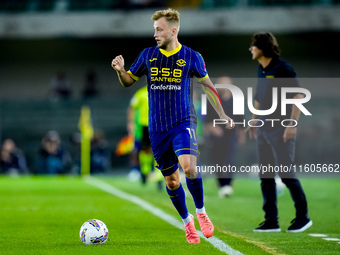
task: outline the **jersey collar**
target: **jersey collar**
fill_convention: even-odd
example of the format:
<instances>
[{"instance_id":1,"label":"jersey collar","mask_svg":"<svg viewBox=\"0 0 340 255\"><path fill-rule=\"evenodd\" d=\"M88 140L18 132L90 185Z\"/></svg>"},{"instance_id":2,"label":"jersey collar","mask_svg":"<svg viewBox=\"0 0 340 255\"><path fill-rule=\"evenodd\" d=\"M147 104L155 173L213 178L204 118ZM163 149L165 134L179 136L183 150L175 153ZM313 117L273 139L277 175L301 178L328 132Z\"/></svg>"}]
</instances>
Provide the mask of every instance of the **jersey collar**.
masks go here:
<instances>
[{"instance_id":1,"label":"jersey collar","mask_svg":"<svg viewBox=\"0 0 340 255\"><path fill-rule=\"evenodd\" d=\"M167 51L163 49L159 49L161 53L167 57L169 57L175 54L181 50L182 46L180 43L176 48L170 51Z\"/></svg>"}]
</instances>

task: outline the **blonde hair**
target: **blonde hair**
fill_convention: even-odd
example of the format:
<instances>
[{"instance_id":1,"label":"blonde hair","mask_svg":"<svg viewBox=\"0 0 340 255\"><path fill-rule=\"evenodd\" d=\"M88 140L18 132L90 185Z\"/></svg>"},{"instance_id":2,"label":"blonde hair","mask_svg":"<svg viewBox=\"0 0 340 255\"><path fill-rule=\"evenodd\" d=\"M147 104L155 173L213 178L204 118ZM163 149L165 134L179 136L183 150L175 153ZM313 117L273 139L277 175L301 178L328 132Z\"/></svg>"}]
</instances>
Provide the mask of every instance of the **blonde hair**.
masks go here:
<instances>
[{"instance_id":1,"label":"blonde hair","mask_svg":"<svg viewBox=\"0 0 340 255\"><path fill-rule=\"evenodd\" d=\"M169 8L165 10L160 10L155 12L152 16L151 19L154 21L156 21L163 17L165 17L169 25L171 25L174 27L175 27L179 28L180 24L180 17L179 19L180 14L177 10L170 8Z\"/></svg>"}]
</instances>

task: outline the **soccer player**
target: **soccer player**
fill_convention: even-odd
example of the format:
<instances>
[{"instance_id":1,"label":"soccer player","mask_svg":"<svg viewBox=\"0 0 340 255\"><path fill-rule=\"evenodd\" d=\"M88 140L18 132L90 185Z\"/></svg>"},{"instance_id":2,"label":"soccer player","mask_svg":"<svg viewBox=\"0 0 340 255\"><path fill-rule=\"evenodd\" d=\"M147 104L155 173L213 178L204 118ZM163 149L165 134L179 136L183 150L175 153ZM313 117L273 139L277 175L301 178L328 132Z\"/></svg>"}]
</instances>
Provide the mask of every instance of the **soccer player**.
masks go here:
<instances>
[{"instance_id":1,"label":"soccer player","mask_svg":"<svg viewBox=\"0 0 340 255\"><path fill-rule=\"evenodd\" d=\"M145 185L150 174L153 171L154 159L152 152L151 144L148 131L148 95L147 86L143 86L143 87L136 91L131 100L128 110L128 128L129 134L133 134L134 137L135 147L131 154L134 160L132 160L134 163L134 168L139 168L142 182ZM162 190L162 183L163 177L160 171L157 171L154 178L158 185L158 189Z\"/></svg>"},{"instance_id":2,"label":"soccer player","mask_svg":"<svg viewBox=\"0 0 340 255\"><path fill-rule=\"evenodd\" d=\"M200 239L194 225L194 218L188 211L185 201L185 194L180 179L178 162L186 175L186 183L195 203L197 216L203 235L210 238L213 234L214 228L207 214L204 205L202 178L196 167L197 156L196 125L196 116L190 94L191 78L196 77L210 96L207 97L221 119L227 119L227 128L234 128L233 122L224 112L217 93L208 75L203 58L199 53L179 43L178 36L180 25L179 12L173 9L156 11L151 18L154 22L154 36L157 46L144 49L127 72L124 68L124 60L121 55L114 58L111 65L116 72L121 83L124 87L129 87L143 75L147 75L149 102L149 132L152 148L157 165L164 177L168 194L183 221L188 243L199 243Z\"/></svg>"},{"instance_id":3,"label":"soccer player","mask_svg":"<svg viewBox=\"0 0 340 255\"><path fill-rule=\"evenodd\" d=\"M254 99L254 108L260 110L266 110L270 108L272 104L272 87L298 87L299 85L296 79L296 74L292 67L284 60L280 56L279 46L274 35L268 32L255 33L251 40L251 45L249 49L252 55L252 59L258 61L259 65L258 70L258 81L256 93ZM289 105L286 110L286 116L281 116L281 111L280 102L278 102L279 107L270 116L258 116L253 114L252 119L262 119L266 118L274 120L291 119L292 121L288 128L277 124L273 126L271 122L264 121L265 123L262 127L258 128L252 127L248 128L250 138L258 138L259 164L265 166L290 166L294 164L296 133L297 130L296 125L300 115L300 109L295 106ZM257 228L253 230L256 232L281 232L278 221L277 197L276 193L275 172L268 172L260 174L261 180L261 188L264 202L263 209L265 212L265 221ZM313 221L309 220L306 196L296 175L293 171L285 173L281 172L279 174L283 182L289 190L295 205L296 211L296 217L286 232L302 232L311 226ZM294 94L294 99L303 98L303 94ZM251 124L256 127L256 122Z\"/></svg>"}]
</instances>

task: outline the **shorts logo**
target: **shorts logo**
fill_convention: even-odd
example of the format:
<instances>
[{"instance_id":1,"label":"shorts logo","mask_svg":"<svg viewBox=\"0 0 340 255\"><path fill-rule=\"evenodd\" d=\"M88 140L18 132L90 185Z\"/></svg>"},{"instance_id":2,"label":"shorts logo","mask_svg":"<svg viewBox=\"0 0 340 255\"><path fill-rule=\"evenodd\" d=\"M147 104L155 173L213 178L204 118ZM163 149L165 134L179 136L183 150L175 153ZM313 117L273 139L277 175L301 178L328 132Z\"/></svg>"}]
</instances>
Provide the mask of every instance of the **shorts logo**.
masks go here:
<instances>
[{"instance_id":1,"label":"shorts logo","mask_svg":"<svg viewBox=\"0 0 340 255\"><path fill-rule=\"evenodd\" d=\"M180 59L176 61L176 64L181 67L182 67L186 65L186 61L182 59Z\"/></svg>"},{"instance_id":2,"label":"shorts logo","mask_svg":"<svg viewBox=\"0 0 340 255\"><path fill-rule=\"evenodd\" d=\"M152 62L156 60L157 60L157 58L153 58L153 59L148 60L151 62Z\"/></svg>"}]
</instances>

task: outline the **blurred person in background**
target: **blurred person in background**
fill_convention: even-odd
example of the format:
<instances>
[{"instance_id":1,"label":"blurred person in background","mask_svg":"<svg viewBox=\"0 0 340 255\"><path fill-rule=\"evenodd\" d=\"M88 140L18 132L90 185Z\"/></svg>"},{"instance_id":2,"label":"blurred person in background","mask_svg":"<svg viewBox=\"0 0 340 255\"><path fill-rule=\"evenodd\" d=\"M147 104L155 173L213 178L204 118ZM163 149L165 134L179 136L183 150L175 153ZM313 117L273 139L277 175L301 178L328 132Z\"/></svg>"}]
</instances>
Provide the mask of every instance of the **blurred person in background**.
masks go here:
<instances>
[{"instance_id":1,"label":"blurred person in background","mask_svg":"<svg viewBox=\"0 0 340 255\"><path fill-rule=\"evenodd\" d=\"M69 99L71 96L72 92L69 80L67 76L64 72L60 71L59 71L52 80L50 84L50 89L48 93L48 97L52 100L59 101L57 100Z\"/></svg>"},{"instance_id":2,"label":"blurred person in background","mask_svg":"<svg viewBox=\"0 0 340 255\"><path fill-rule=\"evenodd\" d=\"M210 163L219 165L220 166L235 166L236 155L238 146L245 143L245 134L242 127L236 125L235 129L228 130L218 125L213 124L214 119L218 119L218 116L211 105L207 105L207 114L205 120L204 131L209 148L209 155ZM233 98L229 89L216 89L219 93L225 113L236 122L242 122L243 117L240 115L233 115ZM218 194L221 198L229 196L233 193L232 181L233 173L217 171L217 176L218 184L220 188ZM232 84L232 80L228 76L224 76L217 79L216 84Z\"/></svg>"},{"instance_id":3,"label":"blurred person in background","mask_svg":"<svg viewBox=\"0 0 340 255\"><path fill-rule=\"evenodd\" d=\"M1 149L0 162L0 173L3 174L15 175L20 174L25 174L28 172L27 168L27 164L25 156L21 149L17 148L16 145L12 139L7 139L3 141Z\"/></svg>"},{"instance_id":4,"label":"blurred person in background","mask_svg":"<svg viewBox=\"0 0 340 255\"><path fill-rule=\"evenodd\" d=\"M111 158L111 152L108 145L108 141L106 140L104 132L100 130L95 130L93 137L91 140L90 165L90 169L91 173L103 173L107 171L110 168L111 164L110 162Z\"/></svg>"},{"instance_id":5,"label":"blurred person in background","mask_svg":"<svg viewBox=\"0 0 340 255\"><path fill-rule=\"evenodd\" d=\"M52 130L46 133L42 139L41 144L38 155L36 166L37 167L36 172L38 174L65 174L69 172L72 166L72 160L69 152L63 148L59 134L56 131Z\"/></svg>"},{"instance_id":6,"label":"blurred person in background","mask_svg":"<svg viewBox=\"0 0 340 255\"><path fill-rule=\"evenodd\" d=\"M151 146L151 143L148 130L149 121L148 94L147 86L144 86L135 92L130 102L127 119L128 119L127 127L129 134L133 135L135 144L134 149L131 153L132 169L138 169L140 173L142 184L146 184L148 177L150 177L151 172L154 172L154 158ZM158 171L156 171L154 177L158 184L158 188L161 189L162 187L162 174Z\"/></svg>"},{"instance_id":7,"label":"blurred person in background","mask_svg":"<svg viewBox=\"0 0 340 255\"><path fill-rule=\"evenodd\" d=\"M106 138L104 131L96 129L91 140L90 161L90 173L104 173L111 168L111 151L109 147L109 144ZM72 157L74 160L74 168L72 168L72 173L77 174L81 174L81 133L76 132L71 135L70 140L72 147Z\"/></svg>"},{"instance_id":8,"label":"blurred person in background","mask_svg":"<svg viewBox=\"0 0 340 255\"><path fill-rule=\"evenodd\" d=\"M247 129L250 138L256 138L258 141L258 147L259 165L266 166L290 166L294 164L295 153L296 135L297 130L296 124L300 116L300 109L295 105L287 104L286 116L281 116L281 103L279 100L277 109L272 114L258 116L254 113L251 119L255 119ZM291 65L280 57L280 49L277 41L273 34L268 32L261 32L253 35L251 39L251 45L249 49L253 59L259 62L258 72L258 82L255 96L254 97L254 108L258 110L267 110L271 108L272 104L272 88L277 86L279 91L282 87L300 87L296 78L296 74ZM291 224L286 232L302 232L311 226L312 222L309 218L308 213L307 200L302 187L293 170L288 172L279 172L280 177L289 190L295 206L296 212L296 218L292 220ZM260 173L261 183L261 189L264 201L263 206L265 213L265 221L261 223L259 227L253 230L256 232L281 232L278 220L277 195L275 179L275 172L269 171L265 173ZM253 126L259 125L257 119L267 119L279 120L273 126L272 122L264 121L264 126L257 128ZM288 127L280 125L282 119L288 119L292 120ZM289 93L293 99L300 99L304 96L299 93ZM280 98L280 92L277 97Z\"/></svg>"},{"instance_id":9,"label":"blurred person in background","mask_svg":"<svg viewBox=\"0 0 340 255\"><path fill-rule=\"evenodd\" d=\"M90 99L98 95L99 93L99 91L97 81L98 81L96 72L94 70L90 70L86 73L85 77L85 81L84 86L82 91L82 95L84 99Z\"/></svg>"}]
</instances>

